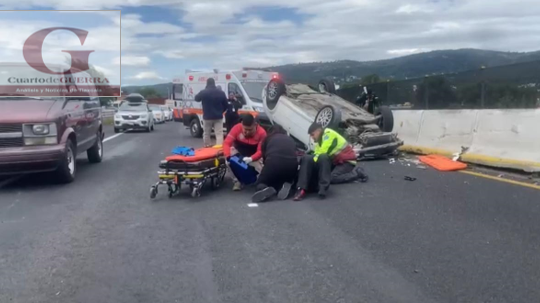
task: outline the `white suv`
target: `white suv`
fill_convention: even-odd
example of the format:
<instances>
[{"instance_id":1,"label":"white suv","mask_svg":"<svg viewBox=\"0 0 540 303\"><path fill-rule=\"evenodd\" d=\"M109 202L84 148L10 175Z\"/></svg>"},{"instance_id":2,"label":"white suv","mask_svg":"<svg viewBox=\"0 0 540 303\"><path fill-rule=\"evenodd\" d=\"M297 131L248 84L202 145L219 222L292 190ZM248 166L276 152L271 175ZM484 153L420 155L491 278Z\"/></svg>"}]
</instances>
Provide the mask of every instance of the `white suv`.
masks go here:
<instances>
[{"instance_id":1,"label":"white suv","mask_svg":"<svg viewBox=\"0 0 540 303\"><path fill-rule=\"evenodd\" d=\"M127 102L123 102L119 107L118 111L115 115L114 120L114 125L115 133L119 133L119 132L124 130L131 129L135 130L142 129L148 132L154 131L154 118L153 113L146 102Z\"/></svg>"}]
</instances>

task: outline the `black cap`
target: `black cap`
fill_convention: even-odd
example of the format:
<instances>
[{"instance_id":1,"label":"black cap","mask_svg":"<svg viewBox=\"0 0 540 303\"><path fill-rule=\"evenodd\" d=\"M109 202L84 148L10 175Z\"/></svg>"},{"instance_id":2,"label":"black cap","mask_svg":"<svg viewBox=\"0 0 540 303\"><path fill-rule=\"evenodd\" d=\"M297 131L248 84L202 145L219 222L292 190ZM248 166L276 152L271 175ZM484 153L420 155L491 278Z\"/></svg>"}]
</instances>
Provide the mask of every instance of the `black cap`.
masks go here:
<instances>
[{"instance_id":1,"label":"black cap","mask_svg":"<svg viewBox=\"0 0 540 303\"><path fill-rule=\"evenodd\" d=\"M322 125L318 123L315 122L311 124L308 130L308 134L310 134L317 130L322 129L323 129Z\"/></svg>"}]
</instances>

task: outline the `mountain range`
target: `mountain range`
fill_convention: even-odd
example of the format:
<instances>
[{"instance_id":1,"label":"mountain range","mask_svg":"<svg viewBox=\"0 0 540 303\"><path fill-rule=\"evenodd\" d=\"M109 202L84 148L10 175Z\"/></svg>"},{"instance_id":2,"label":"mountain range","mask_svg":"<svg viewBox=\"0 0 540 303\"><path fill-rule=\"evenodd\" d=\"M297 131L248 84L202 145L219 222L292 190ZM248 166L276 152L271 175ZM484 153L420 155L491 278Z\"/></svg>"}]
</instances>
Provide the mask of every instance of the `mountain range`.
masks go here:
<instances>
[{"instance_id":1,"label":"mountain range","mask_svg":"<svg viewBox=\"0 0 540 303\"><path fill-rule=\"evenodd\" d=\"M317 62L292 64L268 67L273 71L279 72L283 79L288 83L298 82L302 83L315 84L322 78L331 77L338 83L354 81L368 75L377 74L382 78L394 80L423 77L427 75L432 75L454 73L465 71L520 63L540 60L540 51L530 52L506 52L472 49L460 49L458 50L442 50L416 54L390 59L364 62L349 60L342 60L330 62ZM144 87L153 87L161 96L165 96L172 83L163 83L155 85L121 87L125 93L135 92Z\"/></svg>"}]
</instances>

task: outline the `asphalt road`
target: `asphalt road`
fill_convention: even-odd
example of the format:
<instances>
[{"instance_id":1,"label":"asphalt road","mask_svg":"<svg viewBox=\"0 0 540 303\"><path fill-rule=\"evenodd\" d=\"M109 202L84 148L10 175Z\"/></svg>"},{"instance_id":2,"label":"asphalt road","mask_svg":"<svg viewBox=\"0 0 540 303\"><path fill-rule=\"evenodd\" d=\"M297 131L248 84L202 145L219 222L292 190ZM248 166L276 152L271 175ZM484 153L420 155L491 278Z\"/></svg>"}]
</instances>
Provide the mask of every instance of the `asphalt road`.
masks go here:
<instances>
[{"instance_id":1,"label":"asphalt road","mask_svg":"<svg viewBox=\"0 0 540 303\"><path fill-rule=\"evenodd\" d=\"M126 133L105 142L105 162L91 166L82 156L76 182L65 186L54 185L46 176L25 177L0 189L0 302L26 303L43 302L87 303L256 302L371 302L392 303L449 302L540 302L540 191L459 173L443 173L385 161L363 163L371 179L369 183L335 186L326 202L315 198L300 202L285 201L261 204L256 208L248 207L250 190L236 194L230 190L230 182L217 191L205 190L197 201L187 194L169 200L163 192L154 202L149 199L149 187L155 182L158 162L176 145L200 145L202 141L193 139L178 123L157 126L155 133ZM404 181L405 175L417 178L414 182Z\"/></svg>"}]
</instances>

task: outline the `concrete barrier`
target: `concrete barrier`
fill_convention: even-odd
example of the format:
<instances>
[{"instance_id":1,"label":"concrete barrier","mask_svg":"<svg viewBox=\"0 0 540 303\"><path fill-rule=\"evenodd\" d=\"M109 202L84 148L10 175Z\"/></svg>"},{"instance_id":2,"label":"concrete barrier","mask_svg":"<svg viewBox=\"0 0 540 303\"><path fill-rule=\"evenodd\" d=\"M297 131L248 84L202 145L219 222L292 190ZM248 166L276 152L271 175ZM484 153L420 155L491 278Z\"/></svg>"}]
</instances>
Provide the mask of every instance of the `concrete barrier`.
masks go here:
<instances>
[{"instance_id":1,"label":"concrete barrier","mask_svg":"<svg viewBox=\"0 0 540 303\"><path fill-rule=\"evenodd\" d=\"M398 111L394 112L396 129L394 130L405 143L401 150L422 154L440 154L448 156L461 151L461 146L470 148L462 157L462 161L502 168L509 168L532 172L540 172L540 109L530 109L528 110L454 110Z\"/></svg>"}]
</instances>

